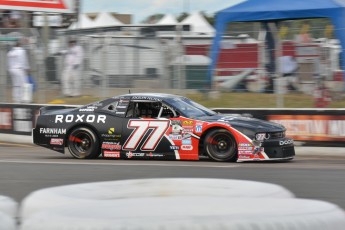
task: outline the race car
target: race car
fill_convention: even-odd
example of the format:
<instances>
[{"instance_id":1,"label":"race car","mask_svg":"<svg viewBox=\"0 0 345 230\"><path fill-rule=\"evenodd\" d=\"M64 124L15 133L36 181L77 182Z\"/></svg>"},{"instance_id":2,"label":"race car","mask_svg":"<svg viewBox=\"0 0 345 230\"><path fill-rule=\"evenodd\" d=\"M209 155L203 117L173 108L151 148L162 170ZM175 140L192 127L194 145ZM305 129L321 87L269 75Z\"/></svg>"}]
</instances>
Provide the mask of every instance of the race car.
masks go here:
<instances>
[{"instance_id":1,"label":"race car","mask_svg":"<svg viewBox=\"0 0 345 230\"><path fill-rule=\"evenodd\" d=\"M282 125L241 115L219 114L185 97L167 94L145 93L141 94L128 94L114 97L79 107L55 106L41 107L33 132L33 143L64 154L67 147L73 157L80 159L87 159L98 158L101 154L104 158L123 159L156 159L179 160L197 160L207 157L216 161L233 161L290 160L295 156L294 141L285 135L286 129Z\"/></svg>"}]
</instances>

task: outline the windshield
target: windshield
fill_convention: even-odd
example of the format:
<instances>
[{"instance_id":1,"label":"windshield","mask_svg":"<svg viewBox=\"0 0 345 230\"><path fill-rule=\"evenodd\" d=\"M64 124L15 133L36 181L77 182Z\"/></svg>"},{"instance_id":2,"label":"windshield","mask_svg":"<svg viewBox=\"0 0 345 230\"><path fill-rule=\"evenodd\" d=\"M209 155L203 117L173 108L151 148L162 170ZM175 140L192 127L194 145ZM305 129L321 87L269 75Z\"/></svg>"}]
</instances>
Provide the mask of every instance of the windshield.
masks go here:
<instances>
[{"instance_id":1,"label":"windshield","mask_svg":"<svg viewBox=\"0 0 345 230\"><path fill-rule=\"evenodd\" d=\"M177 97L179 98L173 98L165 100L178 111L188 118L193 118L207 116L211 116L216 114L217 113L213 111L191 100L187 98L181 97Z\"/></svg>"}]
</instances>

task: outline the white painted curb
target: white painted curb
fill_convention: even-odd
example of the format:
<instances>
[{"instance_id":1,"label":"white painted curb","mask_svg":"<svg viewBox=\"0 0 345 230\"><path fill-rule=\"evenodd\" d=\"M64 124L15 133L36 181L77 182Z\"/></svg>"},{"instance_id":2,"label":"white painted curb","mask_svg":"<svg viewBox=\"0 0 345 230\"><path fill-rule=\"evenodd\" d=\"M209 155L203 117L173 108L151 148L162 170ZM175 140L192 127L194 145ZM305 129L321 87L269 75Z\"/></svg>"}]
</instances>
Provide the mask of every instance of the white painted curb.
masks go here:
<instances>
[{"instance_id":1,"label":"white painted curb","mask_svg":"<svg viewBox=\"0 0 345 230\"><path fill-rule=\"evenodd\" d=\"M226 197L230 198L235 197L254 197L291 198L295 196L286 189L278 185L259 182L238 180L187 178L169 178L167 179L148 179L130 180L114 181L91 183L71 185L49 188L36 191L27 196L22 203L20 216L23 220L35 213L44 210L67 205L72 204L77 206L81 204L96 204L100 201L105 200L109 201L128 198L133 199L147 197L177 197L181 196L188 197Z\"/></svg>"},{"instance_id":2,"label":"white painted curb","mask_svg":"<svg viewBox=\"0 0 345 230\"><path fill-rule=\"evenodd\" d=\"M13 218L16 218L18 213L18 203L16 201L9 197L3 196L0 195L0 212L1 212Z\"/></svg>"},{"instance_id":3,"label":"white painted curb","mask_svg":"<svg viewBox=\"0 0 345 230\"><path fill-rule=\"evenodd\" d=\"M297 199L247 198L238 198L218 197L215 193L213 197L149 197L99 201L92 204L73 204L57 207L39 212L24 220L20 230L102 230L106 229L117 230L183 230L205 229L220 230L230 229L235 230L266 230L270 229L295 230L323 230L327 229L338 230L343 230L345 225L345 212L335 205L321 201Z\"/></svg>"}]
</instances>

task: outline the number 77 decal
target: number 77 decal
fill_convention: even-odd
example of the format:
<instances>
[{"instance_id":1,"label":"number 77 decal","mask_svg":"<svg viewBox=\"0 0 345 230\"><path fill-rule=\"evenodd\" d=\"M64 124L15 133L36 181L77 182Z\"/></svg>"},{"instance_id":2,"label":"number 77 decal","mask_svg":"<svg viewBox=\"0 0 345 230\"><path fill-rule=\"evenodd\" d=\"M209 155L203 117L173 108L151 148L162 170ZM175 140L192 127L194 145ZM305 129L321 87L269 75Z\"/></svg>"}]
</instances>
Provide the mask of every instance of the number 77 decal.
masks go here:
<instances>
[{"instance_id":1,"label":"number 77 decal","mask_svg":"<svg viewBox=\"0 0 345 230\"><path fill-rule=\"evenodd\" d=\"M151 129L153 130L151 134L147 137L142 146L140 150L147 151L151 151L155 150L166 131L169 127L170 121L168 120L155 121L151 120L130 120L128 123L127 128L134 129L129 137L125 143L123 149L125 150L129 150L133 151L137 149L140 143L147 132Z\"/></svg>"}]
</instances>

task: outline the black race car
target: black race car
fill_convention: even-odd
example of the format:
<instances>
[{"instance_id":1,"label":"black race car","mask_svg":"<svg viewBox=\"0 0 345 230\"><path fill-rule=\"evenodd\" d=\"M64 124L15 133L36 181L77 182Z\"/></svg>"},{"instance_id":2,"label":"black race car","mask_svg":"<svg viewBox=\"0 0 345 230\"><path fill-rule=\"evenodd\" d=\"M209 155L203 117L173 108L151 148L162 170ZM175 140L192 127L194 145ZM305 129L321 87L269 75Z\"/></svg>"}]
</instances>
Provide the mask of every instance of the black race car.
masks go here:
<instances>
[{"instance_id":1,"label":"black race car","mask_svg":"<svg viewBox=\"0 0 345 230\"><path fill-rule=\"evenodd\" d=\"M51 106L41 108L37 121L36 126L33 130L33 143L63 153L67 147L74 158L85 159L97 158L101 153L104 158L143 159L160 159L197 160L202 156L207 156L216 161L247 161L270 160L291 160L295 154L293 140L285 136L285 129L282 125L262 120L236 115L219 114L185 97L173 95L148 93L149 94L130 94L118 96L86 105L81 107Z\"/></svg>"}]
</instances>

